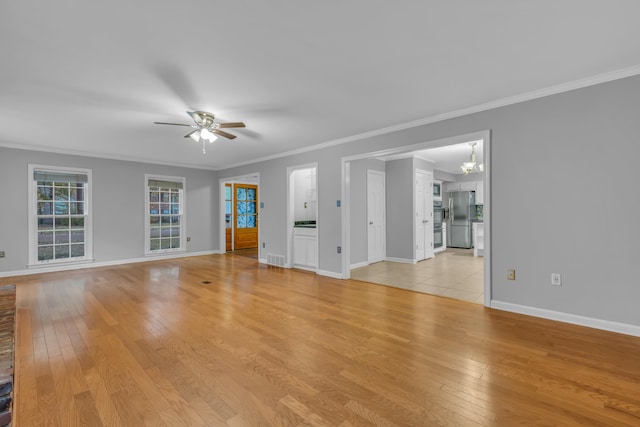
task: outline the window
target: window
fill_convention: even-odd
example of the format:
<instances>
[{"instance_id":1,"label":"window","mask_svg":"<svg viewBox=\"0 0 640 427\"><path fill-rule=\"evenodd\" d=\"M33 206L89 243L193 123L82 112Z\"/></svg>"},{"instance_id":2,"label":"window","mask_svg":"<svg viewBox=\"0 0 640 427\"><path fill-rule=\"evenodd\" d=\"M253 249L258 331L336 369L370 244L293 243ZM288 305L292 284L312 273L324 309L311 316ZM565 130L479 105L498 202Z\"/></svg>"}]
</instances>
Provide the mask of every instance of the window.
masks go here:
<instances>
[{"instance_id":1,"label":"window","mask_svg":"<svg viewBox=\"0 0 640 427\"><path fill-rule=\"evenodd\" d=\"M30 218L29 223L29 265L35 265L90 260L92 255L90 204L91 170L29 165L30 186L29 203Z\"/></svg>"},{"instance_id":2,"label":"window","mask_svg":"<svg viewBox=\"0 0 640 427\"><path fill-rule=\"evenodd\" d=\"M185 251L184 196L184 178L151 176L147 174L145 178L146 184L146 202L145 253L150 254L181 251Z\"/></svg>"}]
</instances>

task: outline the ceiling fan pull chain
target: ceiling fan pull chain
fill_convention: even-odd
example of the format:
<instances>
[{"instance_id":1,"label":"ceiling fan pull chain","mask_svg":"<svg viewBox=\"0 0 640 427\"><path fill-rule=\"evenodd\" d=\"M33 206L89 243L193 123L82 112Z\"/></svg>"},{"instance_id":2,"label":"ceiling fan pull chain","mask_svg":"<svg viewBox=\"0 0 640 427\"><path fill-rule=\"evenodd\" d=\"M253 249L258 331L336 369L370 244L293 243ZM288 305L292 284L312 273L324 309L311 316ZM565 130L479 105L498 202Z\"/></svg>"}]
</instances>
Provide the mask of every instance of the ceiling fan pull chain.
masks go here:
<instances>
[{"instance_id":1,"label":"ceiling fan pull chain","mask_svg":"<svg viewBox=\"0 0 640 427\"><path fill-rule=\"evenodd\" d=\"M203 154L206 154L206 146L205 141L206 143L205 139L202 138L201 141L202 139L202 146Z\"/></svg>"}]
</instances>

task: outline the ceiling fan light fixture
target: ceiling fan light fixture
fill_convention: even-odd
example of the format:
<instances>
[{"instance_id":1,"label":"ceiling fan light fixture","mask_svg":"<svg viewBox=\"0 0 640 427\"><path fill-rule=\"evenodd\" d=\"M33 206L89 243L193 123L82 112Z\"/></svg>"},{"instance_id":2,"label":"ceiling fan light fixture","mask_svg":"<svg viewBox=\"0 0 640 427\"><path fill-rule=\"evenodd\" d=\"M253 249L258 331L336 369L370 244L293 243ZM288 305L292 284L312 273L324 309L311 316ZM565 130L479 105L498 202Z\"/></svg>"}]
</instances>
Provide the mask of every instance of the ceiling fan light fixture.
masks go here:
<instances>
[{"instance_id":1,"label":"ceiling fan light fixture","mask_svg":"<svg viewBox=\"0 0 640 427\"><path fill-rule=\"evenodd\" d=\"M209 143L213 143L217 138L217 137L214 133L209 130L205 128L203 128L200 132L200 136L201 138L209 141Z\"/></svg>"},{"instance_id":2,"label":"ceiling fan light fixture","mask_svg":"<svg viewBox=\"0 0 640 427\"><path fill-rule=\"evenodd\" d=\"M200 136L201 132L199 130L194 132L189 135L194 141L199 142L200 140Z\"/></svg>"}]
</instances>

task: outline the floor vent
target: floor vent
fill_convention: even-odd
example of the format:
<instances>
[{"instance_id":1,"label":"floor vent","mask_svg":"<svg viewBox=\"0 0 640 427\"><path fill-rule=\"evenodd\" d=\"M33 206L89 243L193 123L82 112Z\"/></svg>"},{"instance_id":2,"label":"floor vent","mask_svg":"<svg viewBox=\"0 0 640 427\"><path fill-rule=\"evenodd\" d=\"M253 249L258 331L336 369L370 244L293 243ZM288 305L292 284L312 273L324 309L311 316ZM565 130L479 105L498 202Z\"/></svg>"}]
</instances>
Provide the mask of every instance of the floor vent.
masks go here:
<instances>
[{"instance_id":1,"label":"floor vent","mask_svg":"<svg viewBox=\"0 0 640 427\"><path fill-rule=\"evenodd\" d=\"M213 282L206 280L201 282L201 283L205 285L211 284Z\"/></svg>"},{"instance_id":2,"label":"floor vent","mask_svg":"<svg viewBox=\"0 0 640 427\"><path fill-rule=\"evenodd\" d=\"M281 255L269 254L267 254L267 264L280 267L284 267L285 263L285 257Z\"/></svg>"}]
</instances>

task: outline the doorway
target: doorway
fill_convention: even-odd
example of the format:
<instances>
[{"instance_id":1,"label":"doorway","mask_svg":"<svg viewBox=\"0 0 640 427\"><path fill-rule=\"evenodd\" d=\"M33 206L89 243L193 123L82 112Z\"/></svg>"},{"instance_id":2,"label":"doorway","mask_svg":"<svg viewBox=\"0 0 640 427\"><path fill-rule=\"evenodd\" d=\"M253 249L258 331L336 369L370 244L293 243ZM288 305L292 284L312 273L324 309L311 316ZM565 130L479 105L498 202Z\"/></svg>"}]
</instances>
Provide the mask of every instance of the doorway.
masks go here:
<instances>
[{"instance_id":1,"label":"doorway","mask_svg":"<svg viewBox=\"0 0 640 427\"><path fill-rule=\"evenodd\" d=\"M220 225L220 247L224 248L224 252L233 252L240 251L248 256L257 258L259 250L259 174L254 174L232 178L227 178L220 181L222 219Z\"/></svg>"},{"instance_id":2,"label":"doorway","mask_svg":"<svg viewBox=\"0 0 640 427\"><path fill-rule=\"evenodd\" d=\"M318 219L318 163L314 163L287 168L287 249L286 266L311 271L317 273L319 266L319 229L320 223Z\"/></svg>"},{"instance_id":3,"label":"doorway","mask_svg":"<svg viewBox=\"0 0 640 427\"><path fill-rule=\"evenodd\" d=\"M352 250L358 250L361 246L357 231L357 218L353 216L352 211L359 211L358 206L361 188L351 186L360 179L352 172L357 169L360 161L385 161L415 157L432 162L426 157L420 157L432 149L458 148L465 146L464 162L469 158L469 143L473 141L481 142L484 146L484 151L479 155L484 167L483 181L478 190L484 195L484 207L479 211L484 211L484 257L473 257L473 251L452 249L441 252L422 262L417 262L417 255L413 261L392 262L403 271L398 277L398 283L407 281L407 275L423 283L412 283L407 286L397 286L411 288L415 291L438 294L431 291L430 285L449 286L449 280L453 278L457 285L466 279L475 281L479 293L473 301L491 307L491 253L490 180L491 176L490 159L490 130L458 136L348 157L342 159L343 236L342 241L343 278L352 278L351 269L375 267L352 255ZM387 280L395 273L385 269L388 262L375 264L380 276ZM430 267L429 273L425 274L418 271L418 267ZM442 173L435 174L430 178L440 180ZM440 295L460 299L466 299L444 294ZM416 241L414 240L414 255L416 253ZM414 226L414 239L417 226L417 222ZM414 166L422 163L414 161ZM393 257L386 259L396 261ZM433 191L429 192L433 199ZM455 167L460 168L460 162Z\"/></svg>"}]
</instances>

